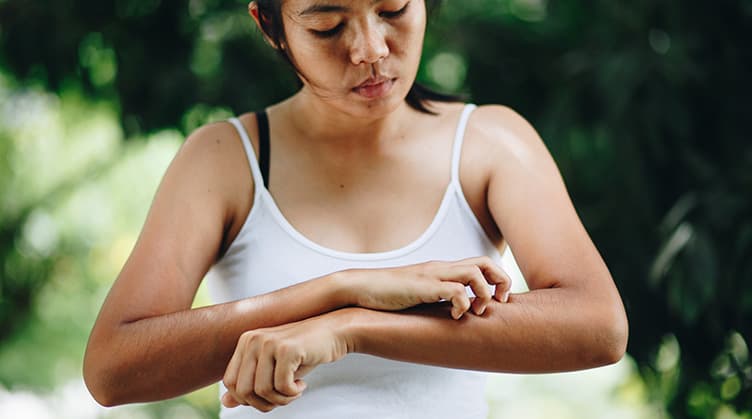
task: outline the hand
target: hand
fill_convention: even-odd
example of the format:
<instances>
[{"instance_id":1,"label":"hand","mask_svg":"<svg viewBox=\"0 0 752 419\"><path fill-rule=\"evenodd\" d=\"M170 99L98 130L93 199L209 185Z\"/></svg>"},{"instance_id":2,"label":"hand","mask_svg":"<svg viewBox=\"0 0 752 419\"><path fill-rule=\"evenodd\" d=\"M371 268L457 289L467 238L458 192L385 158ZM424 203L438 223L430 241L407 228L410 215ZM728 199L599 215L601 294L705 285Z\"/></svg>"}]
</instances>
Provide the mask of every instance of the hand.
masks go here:
<instances>
[{"instance_id":1,"label":"hand","mask_svg":"<svg viewBox=\"0 0 752 419\"><path fill-rule=\"evenodd\" d=\"M496 286L493 298L501 302L506 302L511 285L511 279L501 268L488 257L478 257L451 262L429 262L401 267L382 269L360 269L345 271L342 281L350 297L346 297L353 305L378 310L401 310L421 304L438 302L443 300L450 301L452 305L452 318L458 319L471 308L476 315L483 314L492 297L488 284ZM466 291L466 285L471 288L476 297L471 303Z\"/></svg>"},{"instance_id":2,"label":"hand","mask_svg":"<svg viewBox=\"0 0 752 419\"><path fill-rule=\"evenodd\" d=\"M251 406L266 413L279 406L286 405L300 397L306 386L301 378L316 366L338 360L348 353L348 345L341 330L337 314L329 314L275 327L252 330L244 333L240 337L233 355L226 369L223 382L229 391L222 396L222 404L230 408L242 405Z\"/></svg>"}]
</instances>

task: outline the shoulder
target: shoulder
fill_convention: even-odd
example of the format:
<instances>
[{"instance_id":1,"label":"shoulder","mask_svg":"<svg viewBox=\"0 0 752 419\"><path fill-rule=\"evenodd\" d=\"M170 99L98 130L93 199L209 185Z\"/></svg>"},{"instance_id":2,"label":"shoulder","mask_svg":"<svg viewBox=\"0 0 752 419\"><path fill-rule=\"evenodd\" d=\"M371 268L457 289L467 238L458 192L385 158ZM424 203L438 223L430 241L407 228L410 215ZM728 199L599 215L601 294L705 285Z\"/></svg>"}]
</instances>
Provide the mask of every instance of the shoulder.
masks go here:
<instances>
[{"instance_id":1,"label":"shoulder","mask_svg":"<svg viewBox=\"0 0 752 419\"><path fill-rule=\"evenodd\" d=\"M473 113L468 124L467 132L470 137L482 142L496 149L506 149L512 151L533 151L543 146L541 138L535 129L524 117L514 110L508 107L500 105L484 105L478 107Z\"/></svg>"},{"instance_id":2,"label":"shoulder","mask_svg":"<svg viewBox=\"0 0 752 419\"><path fill-rule=\"evenodd\" d=\"M195 170L210 169L210 173L221 174L227 170L237 170L240 164L244 169L248 170L248 163L244 146L238 131L230 121L219 121L201 126L189 135L176 157L191 163ZM246 114L238 118L245 127L246 132L255 132L255 118L250 117ZM256 148L255 140L251 137L251 147Z\"/></svg>"},{"instance_id":3,"label":"shoulder","mask_svg":"<svg viewBox=\"0 0 752 419\"><path fill-rule=\"evenodd\" d=\"M172 172L173 179L196 196L206 198L217 203L221 203L227 215L233 215L234 209L238 204L237 197L241 191L248 191L252 197L253 182L248 162L243 144L235 127L228 121L222 121L201 126L189 135L175 157L168 172Z\"/></svg>"},{"instance_id":4,"label":"shoulder","mask_svg":"<svg viewBox=\"0 0 752 419\"><path fill-rule=\"evenodd\" d=\"M242 146L239 135L235 127L228 121L220 121L201 126L190 134L181 148L180 153L188 154L193 157L212 157L220 157L225 154L232 154L227 152L232 150L237 151L237 148Z\"/></svg>"},{"instance_id":5,"label":"shoulder","mask_svg":"<svg viewBox=\"0 0 752 419\"><path fill-rule=\"evenodd\" d=\"M539 171L542 167L550 167L552 160L549 151L538 133L528 120L511 108L500 105L484 105L477 108L472 114L468 123L465 136L468 144L467 149L484 155L490 166L489 170L496 172L506 169Z\"/></svg>"}]
</instances>

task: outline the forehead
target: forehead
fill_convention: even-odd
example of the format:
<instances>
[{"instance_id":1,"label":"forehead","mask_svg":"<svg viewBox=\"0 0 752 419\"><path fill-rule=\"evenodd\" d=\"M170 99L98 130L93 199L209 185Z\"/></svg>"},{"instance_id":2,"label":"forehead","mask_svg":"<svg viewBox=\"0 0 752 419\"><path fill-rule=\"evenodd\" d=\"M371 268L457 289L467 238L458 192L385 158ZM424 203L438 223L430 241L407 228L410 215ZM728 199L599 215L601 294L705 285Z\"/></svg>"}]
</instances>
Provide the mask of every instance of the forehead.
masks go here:
<instances>
[{"instance_id":1,"label":"forehead","mask_svg":"<svg viewBox=\"0 0 752 419\"><path fill-rule=\"evenodd\" d=\"M288 0L283 3L283 7L289 13L298 17L302 17L318 15L330 13L337 13L348 12L358 8L373 6L383 2L386 0Z\"/></svg>"}]
</instances>

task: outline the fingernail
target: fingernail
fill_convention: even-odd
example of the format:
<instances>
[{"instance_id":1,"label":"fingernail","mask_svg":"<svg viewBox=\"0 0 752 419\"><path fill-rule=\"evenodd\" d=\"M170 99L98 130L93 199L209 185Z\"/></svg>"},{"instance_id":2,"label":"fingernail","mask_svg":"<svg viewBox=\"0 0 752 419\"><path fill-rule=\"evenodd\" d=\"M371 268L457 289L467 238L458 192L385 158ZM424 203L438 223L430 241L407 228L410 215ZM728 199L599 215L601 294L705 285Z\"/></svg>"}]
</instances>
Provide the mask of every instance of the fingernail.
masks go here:
<instances>
[{"instance_id":1,"label":"fingernail","mask_svg":"<svg viewBox=\"0 0 752 419\"><path fill-rule=\"evenodd\" d=\"M486 306L483 306L480 310L480 311L478 315L482 315L484 314L486 310Z\"/></svg>"},{"instance_id":2,"label":"fingernail","mask_svg":"<svg viewBox=\"0 0 752 419\"><path fill-rule=\"evenodd\" d=\"M508 302L510 292L508 291L504 293L502 297L502 302Z\"/></svg>"}]
</instances>

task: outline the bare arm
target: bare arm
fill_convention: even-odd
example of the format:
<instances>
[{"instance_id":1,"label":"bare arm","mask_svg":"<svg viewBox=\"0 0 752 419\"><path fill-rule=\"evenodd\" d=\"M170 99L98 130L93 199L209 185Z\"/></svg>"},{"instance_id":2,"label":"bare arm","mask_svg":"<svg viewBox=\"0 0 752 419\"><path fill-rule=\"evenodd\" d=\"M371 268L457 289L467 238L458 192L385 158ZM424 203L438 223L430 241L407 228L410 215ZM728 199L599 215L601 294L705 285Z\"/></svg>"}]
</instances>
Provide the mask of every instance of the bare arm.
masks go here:
<instances>
[{"instance_id":1,"label":"bare arm","mask_svg":"<svg viewBox=\"0 0 752 419\"><path fill-rule=\"evenodd\" d=\"M353 307L345 308L293 324L247 332L242 335L223 380L228 391L221 402L230 408L244 403L265 412L292 402L303 394L305 386L301 379L306 372L320 364L336 361L347 353L364 353L402 361L456 368L515 373L535 373L569 371L597 367L617 362L623 355L626 342L623 314L618 308L604 304L595 304L576 290L558 288L537 290L521 294L511 294L507 303L492 301L481 316L463 316L458 322L448 316L451 307L444 303L422 305L399 312L386 312Z\"/></svg>"},{"instance_id":2,"label":"bare arm","mask_svg":"<svg viewBox=\"0 0 752 419\"><path fill-rule=\"evenodd\" d=\"M491 303L483 316L466 316L456 323L446 318L446 307L434 305L410 309L403 313L390 313L351 308L327 314L339 324L347 342L349 351L364 353L403 361L457 368L514 373L543 373L578 370L606 365L616 362L623 356L625 343L621 330L616 327L621 321L618 312L608 307L580 307L589 303L575 293L560 289L551 289L511 295L507 304Z\"/></svg>"},{"instance_id":3,"label":"bare arm","mask_svg":"<svg viewBox=\"0 0 752 419\"><path fill-rule=\"evenodd\" d=\"M352 319L343 320L355 351L408 361L456 367L509 372L550 372L589 368L615 362L623 356L627 341L627 321L621 300L608 270L576 214L556 165L535 130L521 117L509 109L493 106L476 109L472 118L465 148L468 153L463 159L463 172L471 166L488 168L487 204L493 218L512 250L531 291L523 294L511 295L508 304L492 304L483 317L469 316L458 323L446 322L437 307L425 307L410 311L410 316L352 310Z\"/></svg>"},{"instance_id":4,"label":"bare arm","mask_svg":"<svg viewBox=\"0 0 752 419\"><path fill-rule=\"evenodd\" d=\"M200 129L188 139L170 166L155 198L138 242L105 301L92 332L84 360L84 378L94 397L104 405L164 399L182 394L215 381L222 375L238 337L243 331L301 320L342 306L328 277L267 295L232 303L192 310L191 305L200 281L218 256L224 238L236 215L230 203L237 194L253 197L252 185L247 162L235 133L228 124L216 124Z\"/></svg>"},{"instance_id":5,"label":"bare arm","mask_svg":"<svg viewBox=\"0 0 752 419\"><path fill-rule=\"evenodd\" d=\"M218 381L222 376L240 335L245 331L297 321L320 314L341 306L336 299L335 287L328 276L270 294L230 303L150 317L109 327L101 320L91 337L85 363L85 379L94 397L102 404L108 406L126 403L162 400L183 394Z\"/></svg>"},{"instance_id":6,"label":"bare arm","mask_svg":"<svg viewBox=\"0 0 752 419\"><path fill-rule=\"evenodd\" d=\"M550 372L589 368L615 362L623 356L627 341L627 321L621 300L608 270L577 216L555 164L534 129L521 117L509 109L498 107L484 107L477 110L467 140L476 142L467 145L485 151L472 164L489 167L488 208L511 248L531 291L511 296L507 305L492 304L484 317L471 316L458 323L445 322L436 307L414 310L410 316L400 317L392 313L353 311L351 320L346 321L354 350L396 359L455 367L512 372Z\"/></svg>"}]
</instances>

